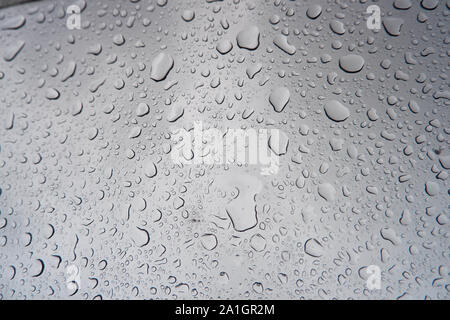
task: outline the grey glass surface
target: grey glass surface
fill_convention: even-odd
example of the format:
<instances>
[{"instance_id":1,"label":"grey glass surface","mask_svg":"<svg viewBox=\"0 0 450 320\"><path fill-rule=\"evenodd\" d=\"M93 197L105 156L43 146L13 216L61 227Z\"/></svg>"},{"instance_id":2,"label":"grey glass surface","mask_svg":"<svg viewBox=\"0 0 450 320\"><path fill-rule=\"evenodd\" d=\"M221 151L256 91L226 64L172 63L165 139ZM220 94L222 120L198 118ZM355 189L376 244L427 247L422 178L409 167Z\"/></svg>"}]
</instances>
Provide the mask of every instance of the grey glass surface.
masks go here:
<instances>
[{"instance_id":1,"label":"grey glass surface","mask_svg":"<svg viewBox=\"0 0 450 320\"><path fill-rule=\"evenodd\" d=\"M346 1L228 0L44 1L0 8L0 299L445 299L449 299L449 206L448 171L450 164L449 137L449 1L427 0ZM225 136L238 129L256 132L271 130L264 145L277 162L272 172L260 162L212 163L202 160L214 151L186 149L186 139L173 138L178 132L193 134L197 123ZM372 5L380 7L382 24L379 30L368 29L366 8ZM379 289L368 284L373 268L380 271ZM181 163L173 154L183 148ZM246 151L253 152L251 142L245 142ZM81 12L66 10L75 5Z\"/></svg>"}]
</instances>

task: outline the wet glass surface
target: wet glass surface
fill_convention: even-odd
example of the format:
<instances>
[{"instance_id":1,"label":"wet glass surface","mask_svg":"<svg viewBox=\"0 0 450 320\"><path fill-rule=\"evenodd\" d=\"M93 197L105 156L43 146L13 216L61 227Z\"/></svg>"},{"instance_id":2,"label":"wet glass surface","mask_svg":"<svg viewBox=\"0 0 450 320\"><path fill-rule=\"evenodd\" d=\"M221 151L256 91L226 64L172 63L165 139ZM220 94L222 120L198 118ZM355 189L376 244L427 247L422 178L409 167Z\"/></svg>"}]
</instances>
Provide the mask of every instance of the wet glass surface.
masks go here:
<instances>
[{"instance_id":1,"label":"wet glass surface","mask_svg":"<svg viewBox=\"0 0 450 320\"><path fill-rule=\"evenodd\" d=\"M72 298L77 299L389 299L449 299L448 170L450 166L449 135L449 1L427 0L347 1L215 0L69 1L38 1L0 9L0 299ZM371 4L378 8L366 13Z\"/></svg>"}]
</instances>

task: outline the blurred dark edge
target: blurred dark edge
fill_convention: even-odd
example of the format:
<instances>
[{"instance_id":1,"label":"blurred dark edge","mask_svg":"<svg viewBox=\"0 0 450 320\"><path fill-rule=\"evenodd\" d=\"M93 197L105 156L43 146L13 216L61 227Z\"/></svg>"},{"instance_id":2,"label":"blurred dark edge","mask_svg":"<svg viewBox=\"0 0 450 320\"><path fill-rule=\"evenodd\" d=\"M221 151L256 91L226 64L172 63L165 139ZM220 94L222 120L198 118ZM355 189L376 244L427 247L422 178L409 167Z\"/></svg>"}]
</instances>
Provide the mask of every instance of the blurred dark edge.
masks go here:
<instances>
[{"instance_id":1,"label":"blurred dark edge","mask_svg":"<svg viewBox=\"0 0 450 320\"><path fill-rule=\"evenodd\" d=\"M0 8L3 8L16 5L19 4L21 4L29 2L35 2L40 0L0 0Z\"/></svg>"}]
</instances>

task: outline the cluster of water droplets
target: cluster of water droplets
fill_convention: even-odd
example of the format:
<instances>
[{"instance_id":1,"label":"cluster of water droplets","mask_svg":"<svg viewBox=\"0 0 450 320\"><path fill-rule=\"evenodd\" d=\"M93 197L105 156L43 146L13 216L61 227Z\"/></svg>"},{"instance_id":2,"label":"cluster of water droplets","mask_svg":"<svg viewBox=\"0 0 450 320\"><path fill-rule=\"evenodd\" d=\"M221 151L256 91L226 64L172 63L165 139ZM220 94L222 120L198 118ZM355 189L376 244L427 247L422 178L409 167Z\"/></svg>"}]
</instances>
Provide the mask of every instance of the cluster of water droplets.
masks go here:
<instances>
[{"instance_id":1,"label":"cluster of water droplets","mask_svg":"<svg viewBox=\"0 0 450 320\"><path fill-rule=\"evenodd\" d=\"M262 298L280 299L325 298L415 298L448 299L449 236L448 231L449 108L449 1L427 0L351 1L213 0L45 1L0 9L0 255L0 299L67 298L87 299ZM185 165L172 162L171 153L186 142L172 139L175 131L182 128L192 132L195 121L201 121L207 129L280 129L279 145L268 139L268 148L280 158L277 175L261 175L259 166L240 163L210 165ZM382 29L368 30L366 8L373 3L381 7ZM370 264L381 269L381 288L373 291L366 286ZM68 5L80 7L80 29L66 29ZM194 149L184 157L205 156Z\"/></svg>"}]
</instances>

